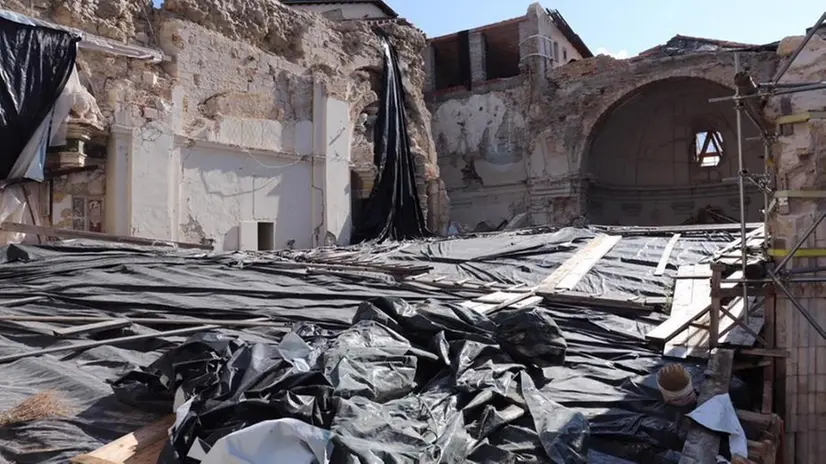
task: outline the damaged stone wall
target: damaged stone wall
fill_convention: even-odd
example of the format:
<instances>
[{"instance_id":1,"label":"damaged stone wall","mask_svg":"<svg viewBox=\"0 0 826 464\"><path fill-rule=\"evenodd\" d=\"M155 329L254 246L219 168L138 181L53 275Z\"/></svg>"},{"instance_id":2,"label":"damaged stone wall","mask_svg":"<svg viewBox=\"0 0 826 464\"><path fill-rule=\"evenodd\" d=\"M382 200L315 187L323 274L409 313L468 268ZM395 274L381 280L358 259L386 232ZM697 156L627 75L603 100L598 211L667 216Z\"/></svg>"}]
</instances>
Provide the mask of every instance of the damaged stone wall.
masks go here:
<instances>
[{"instance_id":1,"label":"damaged stone wall","mask_svg":"<svg viewBox=\"0 0 826 464\"><path fill-rule=\"evenodd\" d=\"M333 23L318 15L297 11L272 0L167 0L160 11L142 0L37 0L34 11L14 0L8 8L124 42L162 49L170 59L160 65L82 50L78 64L82 83L97 100L104 126L111 130L109 148L106 177L112 188L107 188L107 231L179 240L214 239L230 248L240 240L239 222L255 220L280 221L287 230L284 242L312 246L327 228L324 222L349 223L349 175L341 176L338 171L354 171L353 195L367 196L374 180L371 126L377 105L383 59L379 41L368 24L360 22ZM412 149L417 161L420 191L432 228L439 230L447 220L448 204L436 161L436 151L430 132L430 115L423 101L423 33L409 26L392 22L381 25L397 46L404 73ZM291 219L311 211L312 217ZM304 198L303 202L290 202L289 198ZM332 235L340 236L341 226Z\"/></svg>"},{"instance_id":2,"label":"damaged stone wall","mask_svg":"<svg viewBox=\"0 0 826 464\"><path fill-rule=\"evenodd\" d=\"M691 129L694 116L708 116L725 126L727 162L718 169L699 172L686 177L681 192L671 184L629 191L629 204L644 202L651 194L663 200L658 204L637 208L646 219L636 218L637 223L660 223L692 218L691 208L702 208L721 192L713 191L697 196L695 185L718 186L724 177L735 175L731 162L736 156L736 141L731 123L734 113L730 103L728 109L694 104L689 101L734 93L734 53L720 51L672 56L649 55L643 58L619 60L604 56L576 61L542 73L541 58L529 58L522 64L525 70L520 78L476 87L472 93L433 94L431 105L440 163L454 206L452 219L470 229L495 227L524 211L534 225L562 225L588 223L589 187L596 178L602 183L613 184L609 170L602 169L602 176L594 176L589 164L589 153L611 114L633 98L650 99L652 104L640 106L646 111L634 117L641 122L628 130L642 136L647 131L652 140L635 140L626 136L615 139L628 142L622 149L633 151L633 163L619 163L620 168L632 164L637 168L656 173L658 161L650 157L671 150L667 164L659 167L677 175L675 162L689 170ZM667 101L674 128L669 140L647 129L658 106L647 90L650 84L679 80L708 83L713 89L697 95ZM758 79L771 77L779 59L774 51L741 50L741 62ZM738 205L729 201L736 184L730 184L723 196L728 199L719 204L729 213L737 212ZM763 151L760 143L748 142L745 149ZM759 213L756 200L749 209L750 218ZM499 101L506 107L502 115L493 110ZM762 172L760 161L750 164L750 170ZM746 132L756 136L756 130L748 125ZM612 222L623 222L627 219L621 214ZM753 188L749 193L756 198L760 196Z\"/></svg>"},{"instance_id":3,"label":"damaged stone wall","mask_svg":"<svg viewBox=\"0 0 826 464\"><path fill-rule=\"evenodd\" d=\"M533 150L528 162L530 201L530 210L534 224L567 224L582 218L586 220L588 191L588 154L598 133L597 124L630 95L647 85L669 79L699 79L715 83L733 90L734 62L733 53L695 53L672 57L648 57L640 59L618 60L605 56L582 60L554 69L548 74L549 84L528 108L530 132L535 135ZM774 52L748 51L740 53L742 65L758 78L769 78L776 67L777 57Z\"/></svg>"},{"instance_id":4,"label":"damaged stone wall","mask_svg":"<svg viewBox=\"0 0 826 464\"><path fill-rule=\"evenodd\" d=\"M433 130L442 176L449 189L451 200L451 219L465 228L472 230L493 230L516 215L527 211L527 201L524 180L527 176L525 159L528 147L527 122L522 111L525 94L522 77L515 77L500 82L478 85L473 92L451 93L442 99L435 95L430 104L433 111Z\"/></svg>"},{"instance_id":5,"label":"damaged stone wall","mask_svg":"<svg viewBox=\"0 0 826 464\"><path fill-rule=\"evenodd\" d=\"M778 258L793 247L826 209L823 204L826 181L824 166L826 162L826 90L817 90L770 98L766 114L771 118L790 117L794 122L780 125L776 142L772 147L777 207L771 211L768 222L772 240L771 246ZM823 432L826 419L826 342L785 295L778 291L776 307L776 347L790 353L779 369L775 385L775 395L785 419L784 463L820 462L824 453ZM822 28L811 40L781 79L783 83L820 82L826 73L826 28ZM786 283L792 295L822 328L826 328L826 289L822 283ZM822 222L805 241L801 250L802 256L793 258L785 269L822 269L826 262L817 252L826 248L826 222ZM789 59L804 37L788 37L781 42L777 53L785 60ZM814 277L820 273L802 273L794 276Z\"/></svg>"}]
</instances>

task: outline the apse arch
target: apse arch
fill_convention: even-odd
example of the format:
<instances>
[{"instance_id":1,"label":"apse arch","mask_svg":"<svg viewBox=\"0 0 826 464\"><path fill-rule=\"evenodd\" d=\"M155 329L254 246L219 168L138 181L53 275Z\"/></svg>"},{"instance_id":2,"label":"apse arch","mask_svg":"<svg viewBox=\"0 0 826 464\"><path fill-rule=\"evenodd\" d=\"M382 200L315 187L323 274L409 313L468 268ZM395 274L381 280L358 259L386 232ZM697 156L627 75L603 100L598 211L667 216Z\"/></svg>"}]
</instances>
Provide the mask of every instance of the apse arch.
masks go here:
<instances>
[{"instance_id":1,"label":"apse arch","mask_svg":"<svg viewBox=\"0 0 826 464\"><path fill-rule=\"evenodd\" d=\"M721 82L696 76L669 76L664 78L654 78L616 96L613 101L605 102L602 111L588 131L579 160L584 189L587 193L585 200L586 216L591 223L627 225L673 225L686 223L739 221L739 200L737 159L736 116L732 104L708 102L709 98L729 96L735 91ZM744 141L744 151L747 155L747 169L752 172L762 172L762 146L759 141ZM761 194L751 185L748 192L747 220L759 220L758 201L753 201ZM756 128L744 122L744 139L758 135Z\"/></svg>"}]
</instances>

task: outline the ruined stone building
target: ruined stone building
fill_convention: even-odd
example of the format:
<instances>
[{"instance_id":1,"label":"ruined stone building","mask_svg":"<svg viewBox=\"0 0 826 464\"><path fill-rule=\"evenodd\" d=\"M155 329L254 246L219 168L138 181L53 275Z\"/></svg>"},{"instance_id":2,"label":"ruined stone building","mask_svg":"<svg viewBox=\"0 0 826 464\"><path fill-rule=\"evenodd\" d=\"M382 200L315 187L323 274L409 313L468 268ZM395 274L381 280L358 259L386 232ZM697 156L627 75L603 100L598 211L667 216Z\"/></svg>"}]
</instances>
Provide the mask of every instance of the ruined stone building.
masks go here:
<instances>
[{"instance_id":1,"label":"ruined stone building","mask_svg":"<svg viewBox=\"0 0 826 464\"><path fill-rule=\"evenodd\" d=\"M369 21L336 21L273 1L237 1L167 0L159 10L142 0L6 1L0 6L83 33L77 68L79 88L73 98L68 144L51 150L48 163L54 179L29 196L42 225L186 242L214 242L218 250L307 247L330 243L348 244L354 215L370 191L374 175L372 129L377 109L383 53ZM430 117L423 100L425 37L407 24L386 20L382 25L394 42L404 69L409 128L420 196L434 231L447 221L447 201L439 180L435 148L430 136ZM387 12L381 2L340 2ZM31 222L19 210L15 219Z\"/></svg>"},{"instance_id":2,"label":"ruined stone building","mask_svg":"<svg viewBox=\"0 0 826 464\"><path fill-rule=\"evenodd\" d=\"M617 60L607 56L591 58L587 48L558 14L533 4L524 17L442 39L432 39L427 101L433 115L433 136L436 141L440 168L451 199L453 221L469 230L491 230L522 214L528 223L564 225L576 220L602 224L667 225L726 218L739 219L735 119L731 104L710 103L708 99L732 94L735 50L740 52L744 66L756 76L767 78L777 65L776 44L764 47L679 36L630 60ZM456 74L455 59L439 59L448 41L467 42L470 78L447 78ZM759 220L763 194L754 184L748 186L748 220ZM756 127L748 124L744 151L763 151ZM763 173L763 160L750 156L748 170Z\"/></svg>"}]
</instances>

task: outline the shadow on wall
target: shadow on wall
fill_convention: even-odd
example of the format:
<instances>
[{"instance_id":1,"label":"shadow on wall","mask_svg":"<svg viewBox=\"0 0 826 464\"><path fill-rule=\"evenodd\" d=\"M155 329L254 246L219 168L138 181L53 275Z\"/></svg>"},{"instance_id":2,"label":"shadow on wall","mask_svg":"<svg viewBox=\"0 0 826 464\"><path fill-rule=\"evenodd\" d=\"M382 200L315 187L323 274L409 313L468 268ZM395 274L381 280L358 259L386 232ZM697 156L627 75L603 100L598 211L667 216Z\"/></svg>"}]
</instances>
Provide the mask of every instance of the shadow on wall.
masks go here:
<instances>
[{"instance_id":1,"label":"shadow on wall","mask_svg":"<svg viewBox=\"0 0 826 464\"><path fill-rule=\"evenodd\" d=\"M254 249L260 245L277 249L292 247L303 248L312 246L313 223L312 218L311 171L308 163L282 160L269 156L246 152L230 151L192 147L182 151L182 167L179 191L180 198L179 217L197 223L197 227L181 224L181 233L189 241L198 242L205 238L216 238L218 249L229 251L241 248Z\"/></svg>"}]
</instances>

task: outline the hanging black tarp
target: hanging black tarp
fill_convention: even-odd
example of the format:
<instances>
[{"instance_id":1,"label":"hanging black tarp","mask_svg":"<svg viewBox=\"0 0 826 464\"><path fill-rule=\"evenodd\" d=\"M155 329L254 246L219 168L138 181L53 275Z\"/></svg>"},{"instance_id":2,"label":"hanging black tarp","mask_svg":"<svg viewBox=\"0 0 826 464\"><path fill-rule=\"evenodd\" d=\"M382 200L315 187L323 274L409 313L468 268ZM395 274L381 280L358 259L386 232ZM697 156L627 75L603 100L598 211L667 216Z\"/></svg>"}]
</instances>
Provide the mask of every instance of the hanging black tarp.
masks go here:
<instances>
[{"instance_id":1,"label":"hanging black tarp","mask_svg":"<svg viewBox=\"0 0 826 464\"><path fill-rule=\"evenodd\" d=\"M383 85L378 115L374 130L374 162L378 169L377 177L360 222L355 224L353 239L355 243L371 240L381 241L420 238L429 235L417 192L414 161L411 153L405 106L405 98L401 72L395 49L383 31L377 31L383 46L384 58Z\"/></svg>"},{"instance_id":2,"label":"hanging black tarp","mask_svg":"<svg viewBox=\"0 0 826 464\"><path fill-rule=\"evenodd\" d=\"M50 112L66 84L75 65L78 42L80 38L65 31L24 24L0 17L0 142L4 146L0 159L0 179L7 179L12 168L23 150Z\"/></svg>"}]
</instances>

